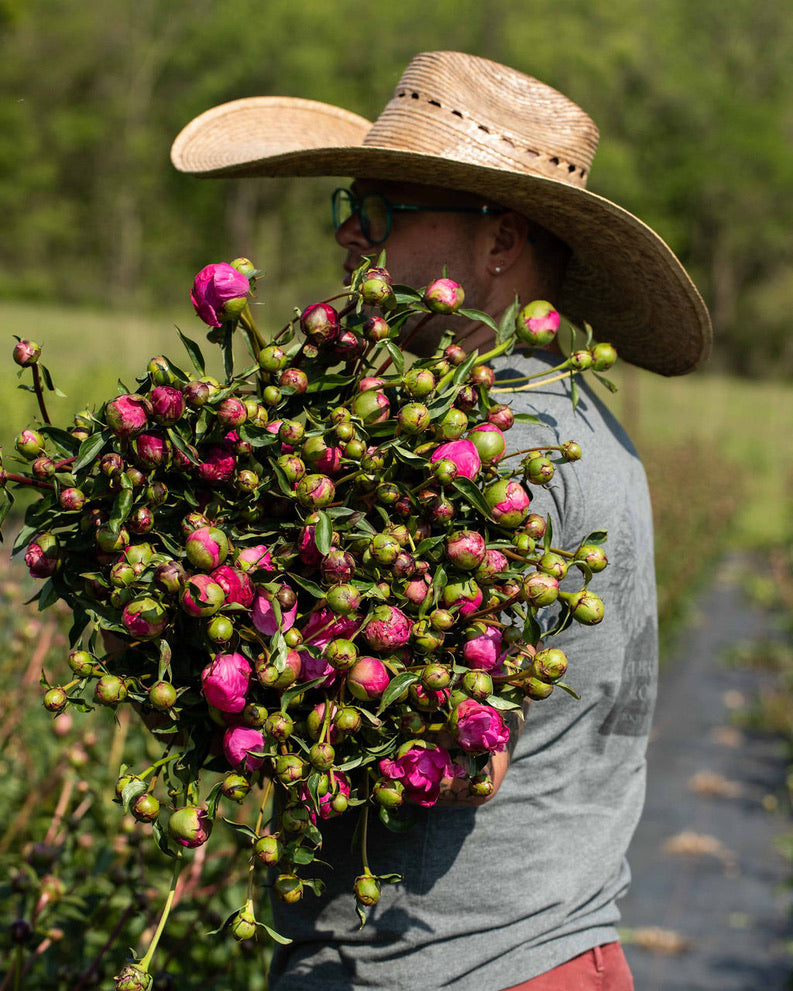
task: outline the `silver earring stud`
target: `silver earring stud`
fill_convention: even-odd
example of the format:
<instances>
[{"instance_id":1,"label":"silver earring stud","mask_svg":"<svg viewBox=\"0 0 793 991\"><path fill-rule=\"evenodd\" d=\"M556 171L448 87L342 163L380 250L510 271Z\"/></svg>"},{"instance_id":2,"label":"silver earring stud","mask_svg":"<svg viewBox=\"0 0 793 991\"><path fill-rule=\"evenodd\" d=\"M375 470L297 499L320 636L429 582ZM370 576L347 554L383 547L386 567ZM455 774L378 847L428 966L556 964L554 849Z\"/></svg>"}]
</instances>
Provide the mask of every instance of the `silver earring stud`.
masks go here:
<instances>
[{"instance_id":1,"label":"silver earring stud","mask_svg":"<svg viewBox=\"0 0 793 991\"><path fill-rule=\"evenodd\" d=\"M495 274L500 274L501 270L501 266L496 266L494 269Z\"/></svg>"}]
</instances>

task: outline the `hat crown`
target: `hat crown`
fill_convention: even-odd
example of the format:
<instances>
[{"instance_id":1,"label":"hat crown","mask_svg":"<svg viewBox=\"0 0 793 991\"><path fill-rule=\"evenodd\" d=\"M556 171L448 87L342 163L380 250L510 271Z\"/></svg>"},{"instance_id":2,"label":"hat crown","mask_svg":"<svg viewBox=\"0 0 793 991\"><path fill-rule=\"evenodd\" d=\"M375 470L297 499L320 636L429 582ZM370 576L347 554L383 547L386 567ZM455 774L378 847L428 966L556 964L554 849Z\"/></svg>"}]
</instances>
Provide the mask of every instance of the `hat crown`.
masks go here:
<instances>
[{"instance_id":1,"label":"hat crown","mask_svg":"<svg viewBox=\"0 0 793 991\"><path fill-rule=\"evenodd\" d=\"M431 52L418 54L408 65L390 101L365 138L363 146L408 151L553 179L584 188L598 141L598 131L592 119L575 103L547 84L510 68L476 56L455 52Z\"/></svg>"}]
</instances>

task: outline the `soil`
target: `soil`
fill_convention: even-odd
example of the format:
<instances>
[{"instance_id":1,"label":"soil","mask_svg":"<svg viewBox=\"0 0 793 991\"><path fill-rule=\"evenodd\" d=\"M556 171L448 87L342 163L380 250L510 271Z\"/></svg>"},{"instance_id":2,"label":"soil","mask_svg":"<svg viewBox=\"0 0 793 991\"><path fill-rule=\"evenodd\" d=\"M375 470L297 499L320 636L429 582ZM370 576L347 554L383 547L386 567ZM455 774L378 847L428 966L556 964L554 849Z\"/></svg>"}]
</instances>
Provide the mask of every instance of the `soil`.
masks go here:
<instances>
[{"instance_id":1,"label":"soil","mask_svg":"<svg viewBox=\"0 0 793 991\"><path fill-rule=\"evenodd\" d=\"M719 566L711 585L696 599L696 614L663 667L653 733L648 752L648 788L645 812L628 854L634 879L630 892L621 903L623 940L637 991L786 991L793 988L793 932L791 928L793 865L780 853L787 833L788 848L793 850L793 826L788 787L790 753L781 737L747 729L743 718L775 676L766 670L727 663L728 650L738 644L786 635L771 617L747 601L739 580L747 562L735 556Z\"/></svg>"}]
</instances>

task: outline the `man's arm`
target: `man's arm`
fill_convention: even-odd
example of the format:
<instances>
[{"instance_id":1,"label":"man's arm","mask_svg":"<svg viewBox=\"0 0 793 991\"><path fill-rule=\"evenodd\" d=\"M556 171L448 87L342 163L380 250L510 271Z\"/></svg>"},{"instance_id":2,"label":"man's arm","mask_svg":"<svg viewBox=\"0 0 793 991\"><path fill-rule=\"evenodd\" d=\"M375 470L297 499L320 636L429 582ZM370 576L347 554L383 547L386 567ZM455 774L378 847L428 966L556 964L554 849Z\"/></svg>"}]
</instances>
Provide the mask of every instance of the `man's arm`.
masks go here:
<instances>
[{"instance_id":1,"label":"man's arm","mask_svg":"<svg viewBox=\"0 0 793 991\"><path fill-rule=\"evenodd\" d=\"M502 717L509 730L509 739L504 751L491 755L482 771L493 779L493 789L488 796L479 796L471 794L467 778L444 778L442 783L437 805L480 806L491 800L496 795L508 768L515 748L525 724L529 706L529 700L525 700L521 711L509 711Z\"/></svg>"}]
</instances>

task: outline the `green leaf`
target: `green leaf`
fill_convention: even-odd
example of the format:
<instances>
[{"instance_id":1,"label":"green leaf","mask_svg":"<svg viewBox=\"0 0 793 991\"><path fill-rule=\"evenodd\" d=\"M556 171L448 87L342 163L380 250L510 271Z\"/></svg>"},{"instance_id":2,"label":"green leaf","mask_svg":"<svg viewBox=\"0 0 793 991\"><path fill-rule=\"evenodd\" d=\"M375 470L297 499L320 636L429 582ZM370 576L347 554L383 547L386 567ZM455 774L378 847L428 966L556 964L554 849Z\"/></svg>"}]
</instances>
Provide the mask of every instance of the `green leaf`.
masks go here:
<instances>
[{"instance_id":1,"label":"green leaf","mask_svg":"<svg viewBox=\"0 0 793 991\"><path fill-rule=\"evenodd\" d=\"M616 393L618 390L618 388L613 382L596 372L593 372L593 374L598 381L606 388L612 393Z\"/></svg>"},{"instance_id":2,"label":"green leaf","mask_svg":"<svg viewBox=\"0 0 793 991\"><path fill-rule=\"evenodd\" d=\"M408 833L415 823L415 816L406 817L402 817L389 810L384 807L380 807L378 814L381 821L390 831L399 834Z\"/></svg>"},{"instance_id":3,"label":"green leaf","mask_svg":"<svg viewBox=\"0 0 793 991\"><path fill-rule=\"evenodd\" d=\"M554 683L556 687L560 688L574 698L580 701L580 697L577 693L572 687L565 683L560 681Z\"/></svg>"},{"instance_id":4,"label":"green leaf","mask_svg":"<svg viewBox=\"0 0 793 991\"><path fill-rule=\"evenodd\" d=\"M551 550L553 531L552 523L550 515L546 515L546 528L544 536L544 549L547 553Z\"/></svg>"},{"instance_id":5,"label":"green leaf","mask_svg":"<svg viewBox=\"0 0 793 991\"><path fill-rule=\"evenodd\" d=\"M60 597L58 592L52 579L48 579L41 588L38 598L38 611L43 611L56 603Z\"/></svg>"},{"instance_id":6,"label":"green leaf","mask_svg":"<svg viewBox=\"0 0 793 991\"><path fill-rule=\"evenodd\" d=\"M404 372L404 353L391 341L386 339L383 344L391 358L398 374L402 375Z\"/></svg>"},{"instance_id":7,"label":"green leaf","mask_svg":"<svg viewBox=\"0 0 793 991\"><path fill-rule=\"evenodd\" d=\"M323 598L325 593L319 585L297 574L289 573L289 579L299 585L311 595L318 599Z\"/></svg>"},{"instance_id":8,"label":"green leaf","mask_svg":"<svg viewBox=\"0 0 793 991\"><path fill-rule=\"evenodd\" d=\"M130 511L133 499L133 492L131 488L123 488L117 496L114 502L109 521L110 526L116 532L120 531L121 526L128 516Z\"/></svg>"},{"instance_id":9,"label":"green leaf","mask_svg":"<svg viewBox=\"0 0 793 991\"><path fill-rule=\"evenodd\" d=\"M225 823L230 829L240 835L255 840L259 837L258 836L254 829L244 823L234 821L225 817L221 817L221 821Z\"/></svg>"},{"instance_id":10,"label":"green leaf","mask_svg":"<svg viewBox=\"0 0 793 991\"><path fill-rule=\"evenodd\" d=\"M288 945L292 943L292 939L284 936L279 933L264 922L257 922L257 926L264 928L270 938L282 945Z\"/></svg>"},{"instance_id":11,"label":"green leaf","mask_svg":"<svg viewBox=\"0 0 793 991\"><path fill-rule=\"evenodd\" d=\"M515 413L514 418L515 422L521 422L541 425L543 421L537 416L533 414L523 413Z\"/></svg>"},{"instance_id":12,"label":"green leaf","mask_svg":"<svg viewBox=\"0 0 793 991\"><path fill-rule=\"evenodd\" d=\"M320 509L317 513L317 521L314 526L314 539L318 552L325 557L330 551L332 546L333 529L332 522L325 512Z\"/></svg>"},{"instance_id":13,"label":"green leaf","mask_svg":"<svg viewBox=\"0 0 793 991\"><path fill-rule=\"evenodd\" d=\"M76 460L70 468L74 472L78 471L95 460L98 455L109 439L109 435L103 431L96 434L92 434L81 443Z\"/></svg>"},{"instance_id":14,"label":"green leaf","mask_svg":"<svg viewBox=\"0 0 793 991\"><path fill-rule=\"evenodd\" d=\"M419 680L419 674L412 672L402 672L394 677L389 683L382 696L377 711L378 715L384 711L387 707L407 690L409 686L415 683Z\"/></svg>"},{"instance_id":15,"label":"green leaf","mask_svg":"<svg viewBox=\"0 0 793 991\"><path fill-rule=\"evenodd\" d=\"M486 313L477 309L461 308L454 312L462 316L471 320L480 322L490 328L498 335L499 329L493 319Z\"/></svg>"},{"instance_id":16,"label":"green leaf","mask_svg":"<svg viewBox=\"0 0 793 991\"><path fill-rule=\"evenodd\" d=\"M592 544L601 545L607 541L608 532L604 530L596 530L587 535L581 543L583 545Z\"/></svg>"},{"instance_id":17,"label":"green leaf","mask_svg":"<svg viewBox=\"0 0 793 991\"><path fill-rule=\"evenodd\" d=\"M172 656L172 652L170 646L166 640L162 638L159 641L159 650L158 681L164 680L170 669L170 665Z\"/></svg>"},{"instance_id":18,"label":"green leaf","mask_svg":"<svg viewBox=\"0 0 793 991\"><path fill-rule=\"evenodd\" d=\"M166 432L173 445L191 464L197 465L201 463L195 454L176 428L172 427L168 427Z\"/></svg>"},{"instance_id":19,"label":"green leaf","mask_svg":"<svg viewBox=\"0 0 793 991\"><path fill-rule=\"evenodd\" d=\"M190 357L193 365L202 377L205 373L205 364L202 352L198 344L184 334L177 327L177 332Z\"/></svg>"},{"instance_id":20,"label":"green leaf","mask_svg":"<svg viewBox=\"0 0 793 991\"><path fill-rule=\"evenodd\" d=\"M509 307L504 311L497 332L496 339L497 343L501 343L514 334L515 330L515 321L521 306L519 297L516 295Z\"/></svg>"},{"instance_id":21,"label":"green leaf","mask_svg":"<svg viewBox=\"0 0 793 991\"><path fill-rule=\"evenodd\" d=\"M576 410L579 402L580 393L577 381L571 372L570 378L571 398L573 409Z\"/></svg>"},{"instance_id":22,"label":"green leaf","mask_svg":"<svg viewBox=\"0 0 793 991\"><path fill-rule=\"evenodd\" d=\"M492 520L492 515L491 510L478 486L471 480L462 476L458 476L452 483L454 488L476 509L488 520Z\"/></svg>"}]
</instances>

